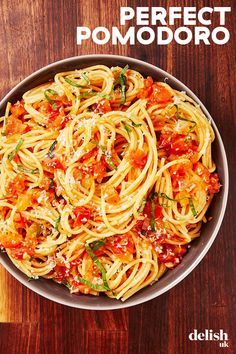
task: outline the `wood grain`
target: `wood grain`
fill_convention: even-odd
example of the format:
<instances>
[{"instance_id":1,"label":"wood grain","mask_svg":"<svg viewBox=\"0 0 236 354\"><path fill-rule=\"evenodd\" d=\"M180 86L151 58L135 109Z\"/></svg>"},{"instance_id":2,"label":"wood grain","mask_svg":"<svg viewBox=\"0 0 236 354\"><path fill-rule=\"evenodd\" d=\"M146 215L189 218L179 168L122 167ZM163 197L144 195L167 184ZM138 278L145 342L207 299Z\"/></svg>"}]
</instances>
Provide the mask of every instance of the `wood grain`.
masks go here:
<instances>
[{"instance_id":1,"label":"wood grain","mask_svg":"<svg viewBox=\"0 0 236 354\"><path fill-rule=\"evenodd\" d=\"M106 311L102 312L78 310L59 305L40 297L22 286L0 266L0 353L14 354L61 353L120 353L124 354L165 353L189 354L214 353L233 353L234 339L235 282L233 276L235 269L235 255L233 246L236 223L235 212L235 180L236 176L235 151L236 106L235 101L236 67L236 31L235 0L217 1L198 1L196 6L232 6L232 11L227 24L231 34L231 41L227 45L195 46L191 44L187 46L181 46L174 43L168 46L129 46L95 45L91 40L81 46L76 46L76 25L93 27L105 24L109 29L113 25L118 25L119 6L137 6L137 2L133 0L127 1L93 1L59 0L55 1L1 0L0 5L0 76L1 80L0 95L4 95L27 75L51 62L68 57L82 54L103 53L121 54L135 57L154 64L171 73L193 90L206 106L214 118L224 140L230 168L231 186L227 211L219 234L210 251L197 268L183 281L172 290L158 298L142 305L120 311ZM216 330L222 329L229 334L230 349L220 349L217 342L190 342L187 335L195 328L200 331L206 328ZM138 1L139 6L194 6L196 2L189 0L179 1L156 1Z\"/></svg>"}]
</instances>

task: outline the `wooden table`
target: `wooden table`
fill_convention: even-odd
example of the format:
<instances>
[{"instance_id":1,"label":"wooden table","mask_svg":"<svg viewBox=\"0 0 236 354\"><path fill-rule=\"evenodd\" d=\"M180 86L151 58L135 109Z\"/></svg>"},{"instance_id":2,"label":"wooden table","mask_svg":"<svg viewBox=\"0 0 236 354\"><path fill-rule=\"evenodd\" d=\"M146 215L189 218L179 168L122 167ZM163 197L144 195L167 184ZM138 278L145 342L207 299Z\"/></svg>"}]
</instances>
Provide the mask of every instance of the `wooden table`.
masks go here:
<instances>
[{"instance_id":1,"label":"wooden table","mask_svg":"<svg viewBox=\"0 0 236 354\"><path fill-rule=\"evenodd\" d=\"M233 309L235 257L233 250L233 243L236 224L235 207L235 147L236 111L235 99L236 65L235 56L236 8L228 18L227 26L231 32L231 41L227 45L195 46L191 44L187 46L181 46L174 43L168 46L114 46L110 45L98 46L89 41L83 46L76 46L76 26L118 25L119 5L135 6L135 1L96 1L56 0L52 1L2 0L0 4L0 75L1 81L0 92L2 96L29 74L51 62L71 56L93 53L105 53L122 54L138 58L156 65L168 71L182 81L195 92L212 114L224 140L229 162L231 179L231 191L224 221L217 238L206 257L190 275L173 289L160 297L142 305L120 311L112 311L98 312L73 309L49 301L24 288L0 266L0 354L55 353L132 353L180 353L233 353L233 334L234 324ZM222 328L229 336L230 349L220 349L217 342L190 342L187 335L196 328L200 331L208 328L216 331ZM198 6L234 6L235 1L198 1ZM195 1L176 1L158 1L158 6L194 5ZM156 5L156 1L139 1L139 5L147 6Z\"/></svg>"}]
</instances>

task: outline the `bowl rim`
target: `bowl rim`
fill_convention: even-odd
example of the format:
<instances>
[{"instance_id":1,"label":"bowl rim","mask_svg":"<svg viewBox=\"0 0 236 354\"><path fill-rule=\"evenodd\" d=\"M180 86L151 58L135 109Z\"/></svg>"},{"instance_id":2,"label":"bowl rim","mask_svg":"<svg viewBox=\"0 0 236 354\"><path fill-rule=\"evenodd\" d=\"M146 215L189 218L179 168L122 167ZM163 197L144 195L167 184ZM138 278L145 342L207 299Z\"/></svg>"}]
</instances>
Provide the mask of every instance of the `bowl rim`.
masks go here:
<instances>
[{"instance_id":1,"label":"bowl rim","mask_svg":"<svg viewBox=\"0 0 236 354\"><path fill-rule=\"evenodd\" d=\"M133 58L127 56L111 54L89 54L87 55L80 55L67 58L53 62L35 71L26 77L10 90L1 100L0 107L7 101L9 97L23 85L29 81L47 70L53 68L58 65L62 65L68 63L77 59L82 60L94 59L94 65L96 65L96 60L111 58L115 60L126 60L130 65L135 64L141 65L146 69L155 70L156 72L169 79L176 84L181 86L194 101L199 104L204 113L211 123L219 144L219 148L222 156L222 167L225 175L224 188L222 194L222 205L218 219L209 239L202 250L188 268L187 268L173 280L160 289L149 295L133 301L131 296L128 303L115 300L115 303L111 301L111 305L94 305L94 306L83 304L70 302L69 300L59 299L38 288L34 282L30 282L25 279L23 272L19 274L17 273L17 269L13 263L9 266L0 253L0 264L15 278L22 284L31 290L45 298L60 304L75 308L89 310L113 310L122 309L138 305L146 302L158 297L166 292L182 281L185 277L191 273L193 269L197 266L207 253L214 241L220 229L226 209L229 189L229 174L227 158L223 142L221 136L215 123L209 112L199 98L183 83L171 74L160 68L159 67L139 59Z\"/></svg>"}]
</instances>

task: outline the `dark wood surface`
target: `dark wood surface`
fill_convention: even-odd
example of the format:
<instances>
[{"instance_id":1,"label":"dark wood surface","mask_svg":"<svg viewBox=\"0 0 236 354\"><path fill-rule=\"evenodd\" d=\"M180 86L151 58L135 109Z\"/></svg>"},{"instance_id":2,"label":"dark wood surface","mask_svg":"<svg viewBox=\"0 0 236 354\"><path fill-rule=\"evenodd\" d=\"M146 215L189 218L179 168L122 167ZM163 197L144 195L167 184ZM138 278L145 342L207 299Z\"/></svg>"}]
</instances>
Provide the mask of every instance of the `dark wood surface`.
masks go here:
<instances>
[{"instance_id":1,"label":"dark wood surface","mask_svg":"<svg viewBox=\"0 0 236 354\"><path fill-rule=\"evenodd\" d=\"M236 30L235 1L139 1L138 6L194 6L232 6L232 14L228 17L227 26L231 33L231 40L227 45L195 46L191 44L187 46L181 46L174 43L168 46L115 46L109 45L99 46L89 41L81 47L76 45L76 26L118 25L119 6L137 6L137 1L122 1L34 0L0 0L0 92L1 98L27 75L51 62L71 56L94 53L122 54L141 59L154 64L171 73L193 90L206 106L214 118L223 138L228 156L231 180L230 192L227 210L222 227L215 242L202 262L187 278L170 291L156 299L142 305L120 311L109 311L101 312L72 309L49 301L35 294L22 286L0 266L0 354L55 353L90 353L94 354L123 353L175 353L180 354L233 353L234 329L235 255L233 251L236 225L235 208L235 181L236 177L235 154L236 105L235 100L236 78L236 48L235 35ZM216 331L222 328L229 336L230 349L220 349L217 342L190 342L187 335L196 328L200 331L208 328Z\"/></svg>"}]
</instances>

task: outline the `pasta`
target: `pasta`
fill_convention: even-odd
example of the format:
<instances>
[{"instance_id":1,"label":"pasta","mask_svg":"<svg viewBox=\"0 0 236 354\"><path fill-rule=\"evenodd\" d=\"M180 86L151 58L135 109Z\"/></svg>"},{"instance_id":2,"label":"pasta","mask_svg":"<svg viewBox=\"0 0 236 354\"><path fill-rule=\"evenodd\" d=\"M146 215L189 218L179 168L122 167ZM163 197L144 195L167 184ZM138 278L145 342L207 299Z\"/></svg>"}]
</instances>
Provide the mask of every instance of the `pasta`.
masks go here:
<instances>
[{"instance_id":1,"label":"pasta","mask_svg":"<svg viewBox=\"0 0 236 354\"><path fill-rule=\"evenodd\" d=\"M0 248L7 253L14 264L31 279L42 277L53 280L68 287L71 293L97 295L104 293L110 297L124 301L141 289L157 281L166 271L178 265L189 247L190 242L200 235L202 222L207 222L206 213L214 195L220 188L219 180L211 154L211 146L214 139L214 133L209 122L198 105L183 92L172 89L166 82L154 82L151 77L145 78L138 72L127 67L108 68L102 64L83 69L56 74L53 81L48 82L25 93L20 101L7 105L5 114L1 119L0 153L1 163L0 186Z\"/></svg>"}]
</instances>

